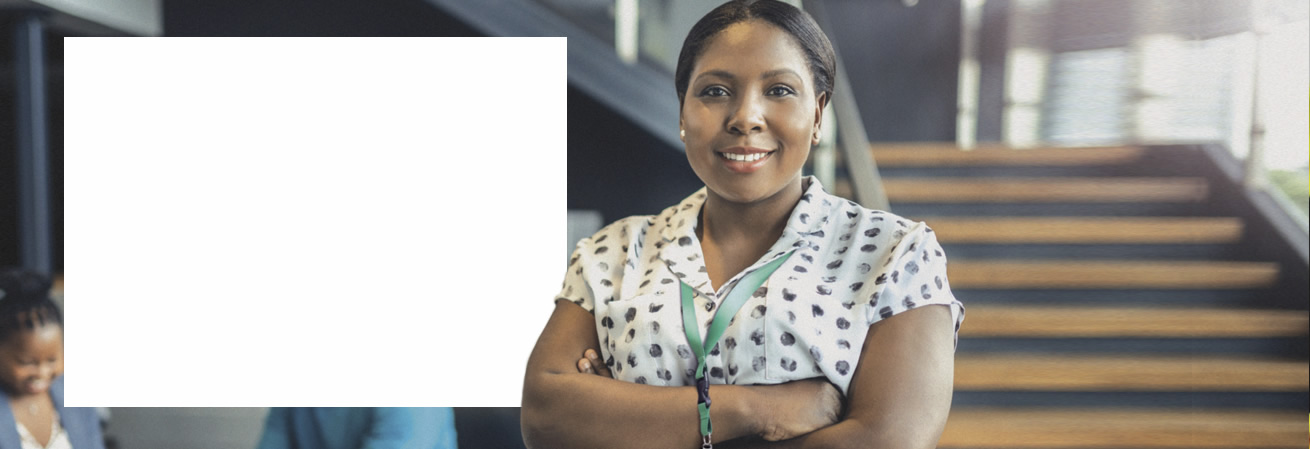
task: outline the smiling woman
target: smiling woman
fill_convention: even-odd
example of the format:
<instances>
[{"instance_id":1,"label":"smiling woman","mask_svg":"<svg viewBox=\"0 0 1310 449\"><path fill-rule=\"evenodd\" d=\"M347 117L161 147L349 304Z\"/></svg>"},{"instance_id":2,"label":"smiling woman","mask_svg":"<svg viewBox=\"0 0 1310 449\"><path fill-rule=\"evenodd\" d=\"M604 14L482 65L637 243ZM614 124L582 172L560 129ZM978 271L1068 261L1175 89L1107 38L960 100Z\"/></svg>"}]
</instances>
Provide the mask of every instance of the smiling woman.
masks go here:
<instances>
[{"instance_id":1,"label":"smiling woman","mask_svg":"<svg viewBox=\"0 0 1310 449\"><path fill-rule=\"evenodd\" d=\"M779 235L787 214L802 196L801 169L809 155L810 147L818 142L823 108L829 92L816 92L813 71L807 66L804 51L788 32L766 21L752 18L723 28L701 51L690 72L692 80L683 96L680 123L690 165L708 188L703 222L696 230L706 255L706 265L713 285L722 285L727 278L750 265L773 241L761 237L760 225L770 225L770 234Z\"/></svg>"},{"instance_id":2,"label":"smiling woman","mask_svg":"<svg viewBox=\"0 0 1310 449\"><path fill-rule=\"evenodd\" d=\"M552 315L528 362L522 413L524 437L530 447L708 447L717 442L730 447L935 447L950 407L954 338L964 315L946 280L945 257L930 228L826 193L816 179L801 176L801 169L822 128L822 111L831 96L835 59L830 43L809 16L781 1L730 1L697 22L684 42L674 80L682 107L679 122L689 164L707 187L657 215L630 217L609 225L577 245Z\"/></svg>"},{"instance_id":3,"label":"smiling woman","mask_svg":"<svg viewBox=\"0 0 1310 449\"><path fill-rule=\"evenodd\" d=\"M63 400L63 344L62 317L58 308L49 298L50 280L36 273L18 269L0 269L0 387L4 388L0 396L0 421L0 449L55 448L104 448L98 417L93 408L65 408Z\"/></svg>"},{"instance_id":4,"label":"smiling woman","mask_svg":"<svg viewBox=\"0 0 1310 449\"><path fill-rule=\"evenodd\" d=\"M689 160L694 171L710 188L712 201L725 200L748 203L770 199L780 194L793 201L800 197L800 169L807 158L811 145L816 143L826 97L816 92L801 50L787 32L765 22L753 20L735 24L723 30L704 50L691 72L692 80L682 101L680 125Z\"/></svg>"}]
</instances>

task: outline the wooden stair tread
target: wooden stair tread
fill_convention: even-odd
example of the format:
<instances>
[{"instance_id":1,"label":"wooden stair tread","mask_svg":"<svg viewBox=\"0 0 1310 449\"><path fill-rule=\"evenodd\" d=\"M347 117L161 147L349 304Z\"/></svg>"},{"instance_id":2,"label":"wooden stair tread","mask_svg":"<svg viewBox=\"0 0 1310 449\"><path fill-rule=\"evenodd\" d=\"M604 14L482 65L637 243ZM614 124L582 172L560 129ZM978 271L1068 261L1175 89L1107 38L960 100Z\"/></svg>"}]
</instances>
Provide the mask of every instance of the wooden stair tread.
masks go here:
<instances>
[{"instance_id":1,"label":"wooden stair tread","mask_svg":"<svg viewBox=\"0 0 1310 449\"><path fill-rule=\"evenodd\" d=\"M1278 267L1276 263L1256 262L1169 261L1089 261L1043 260L1008 261L955 260L947 263L949 282L955 289L966 288L1169 288L1226 289L1270 287L1278 278Z\"/></svg>"},{"instance_id":2,"label":"wooden stair tread","mask_svg":"<svg viewBox=\"0 0 1310 449\"><path fill-rule=\"evenodd\" d=\"M1307 428L1301 411L1244 410L1229 411L1136 409L1100 409L1086 410L1035 408L1030 409L964 408L958 407L952 410L938 448L1089 448L1283 448L1306 447Z\"/></svg>"},{"instance_id":3,"label":"wooden stair tread","mask_svg":"<svg viewBox=\"0 0 1310 449\"><path fill-rule=\"evenodd\" d=\"M1201 202L1208 196L1208 186L1205 178L1189 177L1037 177L1017 178L883 178L885 190L891 202L1106 202Z\"/></svg>"},{"instance_id":4,"label":"wooden stair tread","mask_svg":"<svg viewBox=\"0 0 1310 449\"><path fill-rule=\"evenodd\" d=\"M1118 337L1198 338L1246 338L1306 336L1310 327L1310 316L1306 311L1205 308L1086 307L970 305L967 310L967 320L960 330L961 337L1020 337L1053 338Z\"/></svg>"},{"instance_id":5,"label":"wooden stair tread","mask_svg":"<svg viewBox=\"0 0 1310 449\"><path fill-rule=\"evenodd\" d=\"M1141 243L1158 244L1235 243L1241 240L1243 224L1240 219L1232 217L965 217L929 217L921 219L936 231L936 236L941 243L1073 243L1077 244L1108 243Z\"/></svg>"},{"instance_id":6,"label":"wooden stair tread","mask_svg":"<svg viewBox=\"0 0 1310 449\"><path fill-rule=\"evenodd\" d=\"M962 151L952 143L909 143L883 144L871 144L871 151L878 167L973 166L1080 166L1125 164L1138 160L1144 152L1144 148L1127 146L1071 148L1055 147L1024 149L1013 149L1000 145L984 145L969 151Z\"/></svg>"},{"instance_id":7,"label":"wooden stair tread","mask_svg":"<svg viewBox=\"0 0 1310 449\"><path fill-rule=\"evenodd\" d=\"M982 354L959 354L955 363L955 390L1022 391L1263 391L1298 392L1310 390L1310 365L1306 361L1269 359L1235 356L1095 355Z\"/></svg>"}]
</instances>

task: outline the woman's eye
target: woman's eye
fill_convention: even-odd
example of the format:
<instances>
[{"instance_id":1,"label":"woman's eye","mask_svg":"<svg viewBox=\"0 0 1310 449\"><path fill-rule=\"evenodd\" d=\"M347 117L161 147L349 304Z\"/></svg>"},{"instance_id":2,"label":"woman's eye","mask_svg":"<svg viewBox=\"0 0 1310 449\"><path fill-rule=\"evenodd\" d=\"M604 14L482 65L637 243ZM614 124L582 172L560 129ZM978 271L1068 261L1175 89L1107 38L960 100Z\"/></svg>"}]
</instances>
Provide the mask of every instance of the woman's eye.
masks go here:
<instances>
[{"instance_id":1,"label":"woman's eye","mask_svg":"<svg viewBox=\"0 0 1310 449\"><path fill-rule=\"evenodd\" d=\"M719 97L728 95L728 91L722 87L718 86L710 86L701 91L701 96L710 97Z\"/></svg>"},{"instance_id":2,"label":"woman's eye","mask_svg":"<svg viewBox=\"0 0 1310 449\"><path fill-rule=\"evenodd\" d=\"M782 96L791 95L795 93L795 91L788 87L784 86L775 86L771 88L765 93L772 96Z\"/></svg>"}]
</instances>

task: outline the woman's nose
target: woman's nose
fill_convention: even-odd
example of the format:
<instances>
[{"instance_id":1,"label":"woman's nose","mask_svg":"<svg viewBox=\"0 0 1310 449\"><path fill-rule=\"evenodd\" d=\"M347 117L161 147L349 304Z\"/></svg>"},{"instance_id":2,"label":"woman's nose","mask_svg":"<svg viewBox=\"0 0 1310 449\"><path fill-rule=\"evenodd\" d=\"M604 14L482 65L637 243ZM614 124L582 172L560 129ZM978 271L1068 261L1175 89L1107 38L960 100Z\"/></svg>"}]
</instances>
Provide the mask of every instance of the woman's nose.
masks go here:
<instances>
[{"instance_id":1,"label":"woman's nose","mask_svg":"<svg viewBox=\"0 0 1310 449\"><path fill-rule=\"evenodd\" d=\"M759 132L765 130L764 108L762 103L764 99L759 94L747 94L739 97L731 115L728 119L729 130L733 133L743 135Z\"/></svg>"}]
</instances>

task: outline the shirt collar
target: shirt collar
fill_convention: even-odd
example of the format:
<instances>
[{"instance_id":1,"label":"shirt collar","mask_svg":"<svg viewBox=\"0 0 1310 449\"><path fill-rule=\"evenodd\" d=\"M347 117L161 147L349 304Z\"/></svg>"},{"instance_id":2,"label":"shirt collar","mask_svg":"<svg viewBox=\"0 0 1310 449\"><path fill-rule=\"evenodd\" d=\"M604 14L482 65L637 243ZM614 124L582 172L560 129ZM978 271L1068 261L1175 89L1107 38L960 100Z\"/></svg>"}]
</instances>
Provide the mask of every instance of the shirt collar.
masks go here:
<instances>
[{"instance_id":1,"label":"shirt collar","mask_svg":"<svg viewBox=\"0 0 1310 449\"><path fill-rule=\"evenodd\" d=\"M700 212L707 197L707 188L703 188L661 214L663 231L659 249L662 258L676 276L702 294L713 294L703 260L703 253L695 232ZM784 253L796 248L807 249L815 245L809 237L823 237L823 230L829 221L837 203L844 201L825 192L821 183L811 175L802 179L809 184L790 216L780 238L759 261L745 271L748 272Z\"/></svg>"},{"instance_id":2,"label":"shirt collar","mask_svg":"<svg viewBox=\"0 0 1310 449\"><path fill-rule=\"evenodd\" d=\"M806 176L802 181L809 184L787 221L784 237L789 230L799 235L806 235L820 230L828 222L830 213L834 210L833 205L842 200L824 191L822 184L814 176ZM675 240L686 235L694 238L699 215L707 196L707 188L703 187L673 207L671 213L662 214L664 222L663 227L665 240Z\"/></svg>"},{"instance_id":3,"label":"shirt collar","mask_svg":"<svg viewBox=\"0 0 1310 449\"><path fill-rule=\"evenodd\" d=\"M809 184L787 222L787 228L803 236L819 231L828 223L830 213L835 210L833 206L841 199L827 193L817 178L810 176L805 178Z\"/></svg>"}]
</instances>

